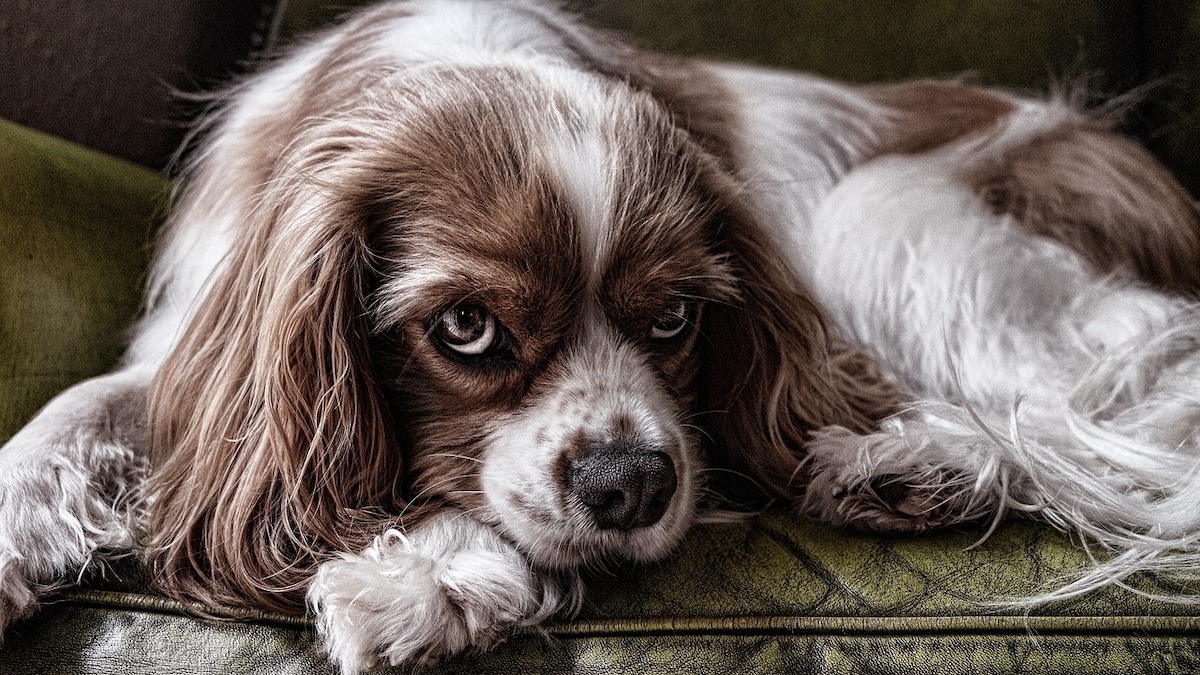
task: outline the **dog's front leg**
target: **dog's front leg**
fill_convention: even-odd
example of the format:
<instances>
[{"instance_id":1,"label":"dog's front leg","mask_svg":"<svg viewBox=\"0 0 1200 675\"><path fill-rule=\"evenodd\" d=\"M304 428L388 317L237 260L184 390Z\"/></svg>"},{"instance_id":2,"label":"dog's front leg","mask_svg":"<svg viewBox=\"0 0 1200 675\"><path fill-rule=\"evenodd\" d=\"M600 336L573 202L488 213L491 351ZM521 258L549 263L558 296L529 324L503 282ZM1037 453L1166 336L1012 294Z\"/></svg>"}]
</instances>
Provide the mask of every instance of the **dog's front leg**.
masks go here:
<instances>
[{"instance_id":1,"label":"dog's front leg","mask_svg":"<svg viewBox=\"0 0 1200 675\"><path fill-rule=\"evenodd\" d=\"M996 436L973 423L965 411L958 420L916 413L898 415L884 422L878 432L862 435L834 426L817 431L807 447L808 484L801 502L802 511L823 521L866 531L891 533L922 532L990 517L1007 501L1020 502L1019 494L1028 490L1027 477L1018 464L1005 456Z\"/></svg>"},{"instance_id":2,"label":"dog's front leg","mask_svg":"<svg viewBox=\"0 0 1200 675\"><path fill-rule=\"evenodd\" d=\"M307 592L325 648L344 673L357 673L383 660L393 665L426 662L465 651L486 648L505 638L515 627L540 622L571 602L578 593L578 578L566 578L533 569L522 553L491 528L456 510L439 514L406 535L391 529L360 554L345 554L321 565Z\"/></svg>"},{"instance_id":3,"label":"dog's front leg","mask_svg":"<svg viewBox=\"0 0 1200 675\"><path fill-rule=\"evenodd\" d=\"M100 553L126 550L133 547L137 500L147 469L146 391L151 374L149 367L132 367L79 383L53 398L30 423L0 448L0 632L12 622L35 611L39 596L79 574Z\"/></svg>"}]
</instances>

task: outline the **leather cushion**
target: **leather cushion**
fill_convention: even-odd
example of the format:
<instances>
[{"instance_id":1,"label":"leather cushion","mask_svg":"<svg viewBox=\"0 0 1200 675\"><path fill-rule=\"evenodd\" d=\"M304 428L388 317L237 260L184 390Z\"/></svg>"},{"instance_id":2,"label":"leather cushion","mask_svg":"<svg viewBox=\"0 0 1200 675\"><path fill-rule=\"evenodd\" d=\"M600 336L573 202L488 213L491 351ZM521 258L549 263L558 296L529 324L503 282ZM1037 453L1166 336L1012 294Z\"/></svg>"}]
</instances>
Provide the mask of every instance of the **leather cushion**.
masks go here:
<instances>
[{"instance_id":1,"label":"leather cushion","mask_svg":"<svg viewBox=\"0 0 1200 675\"><path fill-rule=\"evenodd\" d=\"M1200 666L1200 613L1194 606L1162 604L1117 588L1024 612L991 608L987 602L1028 593L1087 564L1082 550L1042 525L1008 522L982 545L968 550L983 531L971 528L921 537L890 538L839 532L792 515L770 512L741 523L697 527L677 554L658 564L637 567L616 565L590 575L588 603L580 618L548 626L545 633L527 628L490 653L465 655L424 673L954 673L977 672L1137 673L1186 672ZM0 659L0 673L74 672L91 673L230 672L332 673L306 618L254 613L237 622L194 618L186 608L147 592L137 562L127 559L84 581L84 589L67 591L36 618L12 627ZM1138 578L1133 582L1148 591L1184 590Z\"/></svg>"},{"instance_id":2,"label":"leather cushion","mask_svg":"<svg viewBox=\"0 0 1200 675\"><path fill-rule=\"evenodd\" d=\"M109 370L124 349L123 338L139 307L142 282L149 255L148 240L161 215L167 194L167 182L158 174L0 119L0 249L0 443L8 439L46 400L73 383Z\"/></svg>"}]
</instances>

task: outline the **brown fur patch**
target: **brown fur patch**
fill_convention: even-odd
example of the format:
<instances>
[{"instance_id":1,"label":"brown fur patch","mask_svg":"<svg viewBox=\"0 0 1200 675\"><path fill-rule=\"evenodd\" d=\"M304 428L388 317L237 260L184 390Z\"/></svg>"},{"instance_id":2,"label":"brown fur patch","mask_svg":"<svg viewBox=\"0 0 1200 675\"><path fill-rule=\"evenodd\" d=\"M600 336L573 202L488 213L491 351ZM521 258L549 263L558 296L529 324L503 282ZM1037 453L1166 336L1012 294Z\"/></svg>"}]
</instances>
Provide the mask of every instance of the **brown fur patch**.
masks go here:
<instances>
[{"instance_id":1,"label":"brown fur patch","mask_svg":"<svg viewBox=\"0 0 1200 675\"><path fill-rule=\"evenodd\" d=\"M1200 211L1182 186L1152 156L1135 142L1112 133L1097 121L1079 120L1066 123L1010 150L964 178L997 213L1009 214L1029 233L1054 238L1079 252L1100 271L1144 279L1176 291L1193 293L1200 289Z\"/></svg>"},{"instance_id":2,"label":"brown fur patch","mask_svg":"<svg viewBox=\"0 0 1200 675\"><path fill-rule=\"evenodd\" d=\"M1029 232L1058 240L1079 252L1101 272L1122 274L1147 280L1178 291L1195 292L1200 286L1200 217L1189 195L1155 159L1134 142L1112 133L1103 122L1080 116L1030 140L964 177L970 185L998 213L1010 214ZM880 153L920 153L963 137L985 133L1016 110L1014 100L998 92L951 82L922 81L864 87L867 96L895 111L896 118L884 138Z\"/></svg>"},{"instance_id":3,"label":"brown fur patch","mask_svg":"<svg viewBox=\"0 0 1200 675\"><path fill-rule=\"evenodd\" d=\"M998 92L958 83L931 80L867 86L862 89L870 99L891 109L896 117L884 135L879 154L923 152L960 138L990 129L1017 109L1012 99Z\"/></svg>"},{"instance_id":4,"label":"brown fur patch","mask_svg":"<svg viewBox=\"0 0 1200 675\"><path fill-rule=\"evenodd\" d=\"M577 23L566 24L563 13L530 8L563 42L580 60L582 66L654 97L670 114L674 125L687 131L702 148L720 161L726 170L733 170L736 166L734 142L731 135L738 115L737 103L718 78L696 61L646 50L627 39Z\"/></svg>"}]
</instances>

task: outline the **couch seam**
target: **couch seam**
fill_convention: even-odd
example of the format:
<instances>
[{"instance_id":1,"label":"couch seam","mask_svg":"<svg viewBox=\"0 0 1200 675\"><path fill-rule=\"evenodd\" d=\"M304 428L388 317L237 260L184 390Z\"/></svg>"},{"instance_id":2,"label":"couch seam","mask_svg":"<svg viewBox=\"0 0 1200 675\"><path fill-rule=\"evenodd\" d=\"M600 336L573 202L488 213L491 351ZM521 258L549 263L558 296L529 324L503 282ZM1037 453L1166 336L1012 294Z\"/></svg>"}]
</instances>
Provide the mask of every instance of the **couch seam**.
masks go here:
<instances>
[{"instance_id":1,"label":"couch seam","mask_svg":"<svg viewBox=\"0 0 1200 675\"><path fill-rule=\"evenodd\" d=\"M631 620L580 620L547 627L548 632L557 636L646 635L678 634L779 635L826 634L841 636L860 635L984 634L1078 635L1089 634L1182 634L1200 629L1200 617L1109 616L873 616L865 617L843 616L783 616L714 617L671 617Z\"/></svg>"},{"instance_id":2,"label":"couch seam","mask_svg":"<svg viewBox=\"0 0 1200 675\"><path fill-rule=\"evenodd\" d=\"M1099 634L1180 635L1200 631L1200 617L1180 616L870 616L823 616L768 615L729 617L650 617L635 619L581 619L521 629L517 635L549 635L562 638L619 637L677 634L706 635L797 635L801 634L864 635L977 634ZM177 615L206 620L235 621L276 625L293 629L308 630L313 628L311 617L243 610L217 610L205 605L185 603L158 596L127 592L72 589L59 594L57 603Z\"/></svg>"}]
</instances>

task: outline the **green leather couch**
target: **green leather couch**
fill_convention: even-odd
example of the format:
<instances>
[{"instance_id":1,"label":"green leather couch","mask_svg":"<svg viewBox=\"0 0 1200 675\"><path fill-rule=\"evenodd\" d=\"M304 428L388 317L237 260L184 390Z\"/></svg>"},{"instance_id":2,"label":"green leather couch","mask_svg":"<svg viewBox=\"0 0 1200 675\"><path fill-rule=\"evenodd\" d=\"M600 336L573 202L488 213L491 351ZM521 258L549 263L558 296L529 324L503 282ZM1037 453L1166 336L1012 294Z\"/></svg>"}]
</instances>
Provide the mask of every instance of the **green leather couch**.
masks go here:
<instances>
[{"instance_id":1,"label":"green leather couch","mask_svg":"<svg viewBox=\"0 0 1200 675\"><path fill-rule=\"evenodd\" d=\"M1007 522L981 546L975 528L897 539L836 531L772 509L748 517L743 523L697 527L675 556L656 565L609 568L589 576L589 598L583 614L540 631L523 631L489 654L465 655L428 672L434 673L1200 673L1200 607L1162 603L1119 587L1026 612L995 609L989 601L1032 593L1088 564L1080 545L1040 524ZM1200 187L1200 0L603 0L579 8L653 46L812 70L859 81L973 72L982 83L1039 91L1060 78L1088 76L1096 92L1122 92L1158 80L1130 117L1130 127L1182 176L1193 193ZM14 95L4 79L39 72L16 71L11 60L38 58L23 48L53 40L55 26L30 25L27 14L0 17L0 113L24 123L0 122L0 441L7 439L45 400L69 383L102 371L120 354L122 331L136 314L150 240L168 197L168 179L159 171L180 130L156 127L173 104L157 84L170 79L160 73L134 88L145 99L124 125L61 125L62 114L39 114L36 102L6 100ZM0 647L0 673L332 673L305 618L255 613L235 622L206 620L149 591L133 557L88 572L78 587L59 592L38 616L11 627ZM208 75L235 70L240 60L276 37L292 35L329 20L334 11L315 3L261 3L234 45L166 40L157 48L176 51L172 67L205 62ZM138 34L102 21L105 3L79 3L90 31L109 31L107 39L139 39ZM1200 591L1142 577L1132 585L1149 592ZM72 102L80 119L97 120L87 100ZM132 87L119 62L102 75ZM46 81L28 91L52 92L72 81ZM221 2L186 2L196 17ZM58 62L46 62L41 73L53 80ZM73 139L73 143L27 128L27 124ZM23 42L14 39L14 30L38 33ZM39 104L58 113L54 96ZM61 37L64 51L78 36Z\"/></svg>"}]
</instances>

